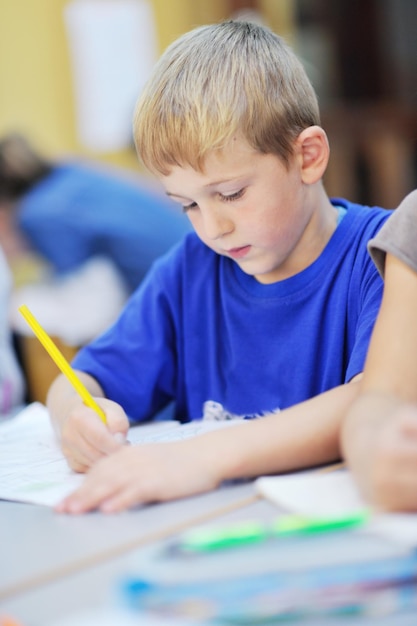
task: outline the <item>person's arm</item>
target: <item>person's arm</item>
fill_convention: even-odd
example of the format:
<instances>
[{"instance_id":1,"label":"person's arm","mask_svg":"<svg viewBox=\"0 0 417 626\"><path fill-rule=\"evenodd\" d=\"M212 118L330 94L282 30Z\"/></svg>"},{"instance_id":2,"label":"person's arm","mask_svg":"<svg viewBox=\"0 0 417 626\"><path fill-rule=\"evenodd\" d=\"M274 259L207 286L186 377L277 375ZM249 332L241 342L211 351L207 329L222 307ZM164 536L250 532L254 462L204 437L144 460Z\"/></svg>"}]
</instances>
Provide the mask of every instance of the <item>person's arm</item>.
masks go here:
<instances>
[{"instance_id":1,"label":"person's arm","mask_svg":"<svg viewBox=\"0 0 417 626\"><path fill-rule=\"evenodd\" d=\"M371 341L361 385L361 394L348 413L342 429L342 445L344 454L365 497L375 505L390 509L417 510L417 273L392 255L388 254L385 267L385 285L383 299Z\"/></svg>"},{"instance_id":2,"label":"person's arm","mask_svg":"<svg viewBox=\"0 0 417 626\"><path fill-rule=\"evenodd\" d=\"M78 472L85 472L99 459L119 449L124 442L129 425L128 419L120 406L114 402L104 398L104 393L97 381L92 376L77 370L77 375L97 402L103 409L106 415L106 425L99 417L95 411L84 405L80 397L64 375L59 375L52 384L48 392L47 401L47 406L55 432L57 436L64 454L71 468Z\"/></svg>"},{"instance_id":3,"label":"person's arm","mask_svg":"<svg viewBox=\"0 0 417 626\"><path fill-rule=\"evenodd\" d=\"M274 415L235 425L191 439L177 442L127 447L98 462L90 471L83 485L60 504L57 510L62 512L79 513L96 508L109 512L119 511L141 503L174 499L214 489L225 479L246 478L269 473L276 473L294 470L335 461L340 458L339 439L340 425L348 407L357 395L359 383L350 383L336 388Z\"/></svg>"}]
</instances>

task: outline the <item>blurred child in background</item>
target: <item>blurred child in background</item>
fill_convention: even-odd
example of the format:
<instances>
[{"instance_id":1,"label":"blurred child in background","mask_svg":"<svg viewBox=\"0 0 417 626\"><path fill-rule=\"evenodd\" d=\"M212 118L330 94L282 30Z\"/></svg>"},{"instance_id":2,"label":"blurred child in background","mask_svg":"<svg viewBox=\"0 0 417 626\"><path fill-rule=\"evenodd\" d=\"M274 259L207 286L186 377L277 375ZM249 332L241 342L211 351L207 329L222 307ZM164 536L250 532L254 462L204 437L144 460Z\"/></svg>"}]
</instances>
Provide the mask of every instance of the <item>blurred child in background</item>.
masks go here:
<instances>
[{"instance_id":1,"label":"blurred child in background","mask_svg":"<svg viewBox=\"0 0 417 626\"><path fill-rule=\"evenodd\" d=\"M67 274L79 269L86 261L96 256L108 258L115 266L128 291L132 292L140 283L153 261L177 243L190 228L186 218L161 191L153 189L137 176L74 159L52 162L40 155L25 137L15 133L4 137L0 142L0 240L6 252L10 251L10 265L18 257L19 237L21 250L29 248L46 260L58 274Z\"/></svg>"}]
</instances>

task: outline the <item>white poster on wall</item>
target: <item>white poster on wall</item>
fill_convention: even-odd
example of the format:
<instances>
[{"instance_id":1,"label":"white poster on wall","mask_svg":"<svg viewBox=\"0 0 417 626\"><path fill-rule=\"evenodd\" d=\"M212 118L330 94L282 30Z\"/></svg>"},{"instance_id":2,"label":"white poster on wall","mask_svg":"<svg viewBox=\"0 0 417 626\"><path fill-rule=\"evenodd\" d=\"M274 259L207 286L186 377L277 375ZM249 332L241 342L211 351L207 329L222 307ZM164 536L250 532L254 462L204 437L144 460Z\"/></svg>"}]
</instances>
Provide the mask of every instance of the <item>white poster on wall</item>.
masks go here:
<instances>
[{"instance_id":1,"label":"white poster on wall","mask_svg":"<svg viewBox=\"0 0 417 626\"><path fill-rule=\"evenodd\" d=\"M148 0L72 0L65 6L64 14L73 78L77 128L80 143L89 150L97 152L111 152L126 148L132 142L132 116L136 100L148 77L157 57L157 47L153 11Z\"/></svg>"}]
</instances>

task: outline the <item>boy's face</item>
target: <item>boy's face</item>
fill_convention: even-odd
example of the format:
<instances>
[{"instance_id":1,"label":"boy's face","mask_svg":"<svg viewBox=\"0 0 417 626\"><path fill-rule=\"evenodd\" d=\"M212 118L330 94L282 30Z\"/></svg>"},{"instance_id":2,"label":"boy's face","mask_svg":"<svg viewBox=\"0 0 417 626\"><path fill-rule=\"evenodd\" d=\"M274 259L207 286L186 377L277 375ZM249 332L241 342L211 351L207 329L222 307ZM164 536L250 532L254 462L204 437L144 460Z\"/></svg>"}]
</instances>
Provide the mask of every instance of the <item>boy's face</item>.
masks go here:
<instances>
[{"instance_id":1,"label":"boy's face","mask_svg":"<svg viewBox=\"0 0 417 626\"><path fill-rule=\"evenodd\" d=\"M308 188L302 181L301 159L296 153L288 169L276 155L258 153L242 139L235 139L223 150L210 153L205 162L204 173L199 172L190 167L173 166L168 175L159 177L168 195L182 204L197 234L204 243L217 253L233 259L246 274L253 275L260 283L272 283L295 274L314 260L309 258L312 237L310 232L314 227L311 218L313 211L312 203L309 199Z\"/></svg>"}]
</instances>

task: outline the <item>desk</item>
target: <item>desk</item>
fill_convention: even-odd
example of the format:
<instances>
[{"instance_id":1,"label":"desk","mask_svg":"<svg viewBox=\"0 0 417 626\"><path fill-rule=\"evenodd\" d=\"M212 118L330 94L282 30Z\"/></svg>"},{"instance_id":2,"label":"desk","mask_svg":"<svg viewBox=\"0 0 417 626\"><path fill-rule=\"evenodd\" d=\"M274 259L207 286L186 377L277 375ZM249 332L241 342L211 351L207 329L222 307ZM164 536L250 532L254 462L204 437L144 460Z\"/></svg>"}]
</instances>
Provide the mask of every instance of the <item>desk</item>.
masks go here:
<instances>
[{"instance_id":1,"label":"desk","mask_svg":"<svg viewBox=\"0 0 417 626\"><path fill-rule=\"evenodd\" d=\"M245 519L260 519L267 521L277 516L277 508L256 495L251 483L225 487L214 492L180 501L147 507L115 516L107 516L97 513L77 517L61 516L46 508L30 505L0 502L0 529L2 539L1 558L1 587L3 600L0 604L0 614L9 614L22 622L22 626L54 626L63 619L87 610L110 613L116 602L117 584L124 576L134 573L146 576L152 569L151 555L184 528L201 524L233 523ZM299 622L302 626L416 626L416 614L403 615L373 620L358 619L326 620L312 620ZM113 626L123 626L116 621Z\"/></svg>"},{"instance_id":2,"label":"desk","mask_svg":"<svg viewBox=\"0 0 417 626\"><path fill-rule=\"evenodd\" d=\"M148 544L229 511L246 505L257 499L251 485L245 484L224 487L214 492L176 501L142 507L116 515L106 515L96 512L80 516L59 515L48 507L0 501L0 534L1 540L0 601L44 584L111 559L140 546Z\"/></svg>"}]
</instances>

